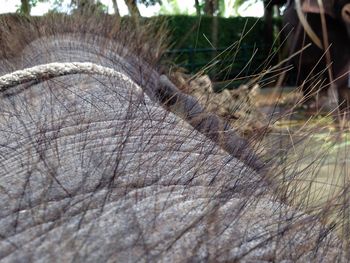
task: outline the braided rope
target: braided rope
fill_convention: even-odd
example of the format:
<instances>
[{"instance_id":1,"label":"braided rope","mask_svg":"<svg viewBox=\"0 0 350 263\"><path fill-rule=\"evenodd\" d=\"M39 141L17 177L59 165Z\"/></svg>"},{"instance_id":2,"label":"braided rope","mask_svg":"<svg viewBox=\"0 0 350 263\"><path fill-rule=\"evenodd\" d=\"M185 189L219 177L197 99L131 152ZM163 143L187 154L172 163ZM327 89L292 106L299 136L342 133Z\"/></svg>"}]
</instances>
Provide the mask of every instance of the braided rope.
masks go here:
<instances>
[{"instance_id":1,"label":"braided rope","mask_svg":"<svg viewBox=\"0 0 350 263\"><path fill-rule=\"evenodd\" d=\"M59 62L53 63L44 64L21 70L15 71L11 73L4 75L0 77L0 92L5 91L14 86L35 80L39 80L52 78L65 75L76 74L97 74L110 77L114 77L119 78L124 82L130 82L132 85L137 86L128 76L111 68L106 67L96 64L88 62Z\"/></svg>"},{"instance_id":2,"label":"braided rope","mask_svg":"<svg viewBox=\"0 0 350 263\"><path fill-rule=\"evenodd\" d=\"M205 110L199 105L197 100L191 96L182 94L178 89L165 75L160 75L160 86L154 89L162 89L157 91L164 95L166 99L175 98L181 102L169 108L171 112L178 114L196 129L221 146L225 150L234 156L242 160L249 155L249 166L255 169L259 169L259 173L263 173L263 165L258 158L252 152L246 141L238 136L233 132L226 129L226 123L215 115L205 114ZM50 78L66 75L75 74L96 74L120 79L121 83L128 83L139 92L144 90L139 86L129 77L125 74L110 68L89 62L58 62L52 63L44 64L20 70L4 75L0 77L0 92L3 92L17 85L32 81L44 81ZM158 102L162 104L166 104L161 98L157 97ZM195 118L202 114L203 118ZM211 131L208 133L207 129L209 126Z\"/></svg>"}]
</instances>

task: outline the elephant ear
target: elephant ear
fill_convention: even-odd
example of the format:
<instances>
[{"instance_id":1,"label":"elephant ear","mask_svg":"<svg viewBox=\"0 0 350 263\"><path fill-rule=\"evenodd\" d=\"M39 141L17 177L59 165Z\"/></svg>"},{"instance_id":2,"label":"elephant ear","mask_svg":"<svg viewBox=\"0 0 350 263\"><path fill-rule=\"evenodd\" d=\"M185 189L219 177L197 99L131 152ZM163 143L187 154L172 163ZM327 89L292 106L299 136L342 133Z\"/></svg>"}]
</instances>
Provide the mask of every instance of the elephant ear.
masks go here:
<instances>
[{"instance_id":1,"label":"elephant ear","mask_svg":"<svg viewBox=\"0 0 350 263\"><path fill-rule=\"evenodd\" d=\"M334 6L334 0L303 0L302 3L301 8L304 13L321 13L321 6L323 3L324 13L332 17L335 17ZM321 4L320 3L321 2L322 2Z\"/></svg>"}]
</instances>

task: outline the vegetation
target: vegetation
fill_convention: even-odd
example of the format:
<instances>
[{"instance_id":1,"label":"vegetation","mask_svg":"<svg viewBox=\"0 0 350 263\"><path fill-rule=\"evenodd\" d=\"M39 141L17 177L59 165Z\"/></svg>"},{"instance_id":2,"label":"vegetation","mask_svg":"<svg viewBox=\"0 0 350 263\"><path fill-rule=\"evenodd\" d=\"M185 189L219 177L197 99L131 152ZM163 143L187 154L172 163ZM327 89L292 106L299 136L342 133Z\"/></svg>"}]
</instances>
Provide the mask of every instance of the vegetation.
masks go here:
<instances>
[{"instance_id":1,"label":"vegetation","mask_svg":"<svg viewBox=\"0 0 350 263\"><path fill-rule=\"evenodd\" d=\"M314 253L319 253L318 244L324 244L326 235L335 230L346 250L349 242L349 202L347 190L349 186L349 179L346 172L349 168L346 159L349 143L349 136L341 122L336 123L329 112L321 114L306 114L302 117L302 121L296 121L300 116L297 107L302 107L303 97L294 96L292 103L276 102L283 99L284 94L279 89L274 95L274 101L271 94L264 96L263 91L258 88L264 85L261 81L266 71L276 69L270 65L279 63L268 56L277 52L278 47L256 50L246 56L252 58L250 63L239 63L238 55L247 43L253 46L262 40L255 37L263 35L267 27L263 20L251 18L222 18L222 1L209 0L205 1L195 0L196 16L189 17L182 15L165 17L171 33L169 41L172 49L191 48L205 48L230 47L226 50L200 56L198 61L211 61L206 65L199 65L190 73L209 74L222 78L241 77L232 69L245 70L247 66L254 70L248 78L248 84L241 87L243 94L233 91L227 91L217 94L211 86L210 92L203 89L196 76L183 74L176 68L171 67L173 61L177 65L187 63L188 58L181 53L172 58L164 71L170 76L177 87L181 87L183 92L197 97L200 102L204 101L206 109L232 122L232 129L225 126L226 130L217 132L223 136L233 131L247 137L249 144L259 155L259 160L263 160L268 170L259 172L268 174L267 178L274 195L272 202L276 199L283 204L288 204L293 210L306 212L307 217L299 221L299 212L294 212L286 219L283 210L266 210L278 217L269 226L278 226L276 231L270 240L264 241L270 246L270 241L275 242L278 246L280 241L287 236L288 231L300 231L301 226L316 232L316 241L309 246L304 246L305 250L310 249L315 249ZM136 36L135 44L130 46L130 42L121 43L127 48L132 48L137 55L143 55L144 47L152 47L151 51L159 57L162 52L148 42L145 46L143 40L150 36L144 32L143 37L137 38L143 30L136 30L132 27L126 27L129 31L114 35L115 39L131 39ZM105 12L103 6L97 1L80 1L71 1L78 11L88 10L94 12ZM215 189L219 194L218 203L214 207L220 207L225 203L230 204L235 189L227 188L225 184ZM165 107L169 107L177 115L179 111L180 103L177 99L174 107L174 98L188 98L182 94L160 94ZM138 23L148 25L152 19L140 18L136 0L127 0L127 5L131 16L139 18ZM204 161L200 160L200 167L197 162L188 171L194 170L193 180L202 174L201 167L211 166L207 159L215 154L209 152ZM46 139L45 129L41 129L39 133L40 139L35 138L33 134L32 142L40 142L39 150L42 157L40 161L45 160L45 147L51 147L49 143L44 145L42 141ZM254 181L248 190L252 199L261 197L259 190L261 182ZM44 35L40 30L51 33L49 24L37 23L42 26L34 26L29 29L37 33L38 37ZM30 8L39 1L22 1L20 12L26 15L30 15ZM120 28L95 28L92 22L89 29L96 33L104 32L108 37L110 32L116 33ZM225 226L218 215L214 213L205 220L216 226ZM233 154L237 154L236 148L232 148L221 138L229 138L219 136L215 142L224 145L224 149ZM235 225L234 219L243 218L244 211L240 214L224 214L224 218L231 218L227 225L231 227ZM201 132L211 138L212 125L209 118ZM110 178L111 184L101 182L95 189L99 189L106 186L108 192L113 190L112 184L116 178ZM197 151L201 152L207 147L207 141L202 141L206 143L188 151L190 155ZM242 208L249 209L255 201L250 202L249 198L245 198L240 204ZM186 160L186 157L170 164L174 172ZM254 116L257 107L270 109L268 114L260 113ZM22 29L21 34L32 40L35 35ZM294 233L286 245L287 250L298 236ZM9 46L6 50L14 47L16 36L11 39L7 40ZM212 170L222 171L217 162L213 162ZM184 110L180 116L187 121L190 114ZM118 9L117 1L113 1L116 16L120 16ZM140 1L147 5L153 5L161 1ZM271 10L265 13L265 22L269 20L272 14ZM163 37L161 29L151 40ZM213 181L222 179L226 175L220 173ZM226 58L230 58L229 67L222 63ZM178 183L184 179L177 172L176 177ZM180 148L174 142L169 151ZM251 155L244 156L245 163L249 163ZM116 167L115 171L125 174L122 168ZM304 251L295 257L299 259L305 256ZM154 127L151 120L150 125L141 132L146 132L150 127ZM86 29L87 26L82 23L77 29ZM31 106L21 100L23 108ZM133 189L139 186L136 182L129 187ZM164 130L158 129L155 134L161 135ZM166 200L171 200L173 192L170 192ZM256 54L263 56L263 61L258 60ZM71 85L79 92L80 85ZM98 111L99 101L92 110ZM235 1L236 7L245 1ZM273 256L278 257L276 252L268 258L274 260ZM53 89L55 96L59 97L57 89ZM321 222L323 226L319 229L316 222ZM200 222L191 221L191 227ZM116 52L120 52L119 46L115 45ZM245 125L252 124L250 131ZM57 32L61 33L62 28L57 27ZM229 174L231 180L236 174ZM155 89L156 85L146 84ZM191 124L199 121L191 119ZM85 154L77 154L79 159ZM9 106L12 97L8 96ZM22 45L26 41L17 41ZM58 107L63 104L58 100ZM28 175L32 172L28 167ZM84 100L88 105L90 100ZM264 232L262 236L269 237ZM259 244L253 250L263 245ZM144 151L149 149L140 147ZM88 151L82 148L81 152ZM122 154L114 156L119 158ZM110 174L107 170L106 177ZM173 1L175 7L177 1ZM112 100L118 101L118 97ZM261 104L257 106L259 99ZM189 231L189 227L183 231ZM81 125L78 120L77 126ZM229 236L234 239L235 235ZM142 168L140 163L138 168ZM271 7L266 6L267 10ZM45 26L49 28L44 30ZM68 89L64 91L69 93Z\"/></svg>"},{"instance_id":2,"label":"vegetation","mask_svg":"<svg viewBox=\"0 0 350 263\"><path fill-rule=\"evenodd\" d=\"M200 16L200 15L213 16L230 16L238 14L238 8L244 4L248 0L193 0L193 6L196 10L195 15ZM135 15L139 16L140 12L138 6L141 4L147 7L157 4L161 5L161 8L167 6L173 9L167 9L167 12L171 12L171 14L180 14L181 6L180 8L181 3L176 0L122 0L128 8L130 15ZM35 7L38 3L47 2L52 2L54 7L58 7L63 4L63 0L21 0L21 6L19 7L19 11L24 14L29 15L32 7ZM71 6L79 9L87 7L85 6L103 5L100 0L71 0ZM115 14L119 16L118 0L111 0ZM267 5L267 1L263 1L266 7L273 5ZM257 3L260 0L256 0Z\"/></svg>"},{"instance_id":3,"label":"vegetation","mask_svg":"<svg viewBox=\"0 0 350 263\"><path fill-rule=\"evenodd\" d=\"M223 18L222 15L229 13L234 14L245 1L221 0L197 0L193 3L196 10L196 16L187 16L181 14L182 10L178 1L174 0L125 0L130 15L138 20L140 16L140 12L138 8L138 4L143 4L149 6L157 4L161 4L160 11L167 14L166 18L170 32L171 48L176 50L183 49L184 51L168 54L167 59L192 73L204 67L209 63L216 61L216 68L210 67L203 72L218 80L231 79L240 75L240 71L249 61L249 65L244 72L244 75L253 74L262 67L269 66L264 62L264 58L277 51L278 47L271 48L273 31L273 26L269 25L268 30L264 21L257 18L247 18L237 17ZM81 12L85 10L105 12L107 7L103 5L100 1L92 0L71 0L71 6L75 12ZM30 12L31 7L35 6L40 2L46 2L50 0L22 0L22 4L19 11L27 16ZM120 16L117 0L112 1L115 16ZM54 5L56 9L61 5L63 0L55 0ZM211 49L214 51L201 51L193 53L193 49ZM264 36L270 39L261 42L261 38L257 39L256 36ZM273 22L278 26L278 18ZM275 58L269 62L276 62ZM267 35L266 30L271 31Z\"/></svg>"},{"instance_id":4,"label":"vegetation","mask_svg":"<svg viewBox=\"0 0 350 263\"><path fill-rule=\"evenodd\" d=\"M232 46L236 41L242 40L239 35L251 30L251 34L246 34L243 41L250 47L255 46L257 42L264 42L264 46L268 47L272 45L274 36L274 25L277 25L272 18L273 4L282 4L286 1L273 1L269 5L270 1L262 1L265 4L266 10L263 22L259 21L253 22L257 24L253 26L250 23L253 19L246 20L239 18L225 20L221 18L224 14L236 14L240 6L242 6L247 0L195 0L193 4L196 10L196 16L190 17L181 16L170 17L169 25L173 35L172 40L174 48L211 48L215 49ZM131 16L137 20L140 15L138 4L149 6L157 4L161 4L160 11L168 15L181 15L182 10L178 1L174 0L124 0ZM71 0L71 6L79 12L83 10L99 10L102 12L106 12L106 7L99 0ZM196 60L196 66L186 66L192 72L215 58L220 53L214 52L208 52L205 54L198 54ZM28 15L31 8L41 2L46 2L50 0L22 0L22 4L19 10L22 13ZM175 62L183 66L191 64L188 59L181 55L175 58ZM266 49L259 44L259 54L266 57L271 53L271 49ZM117 0L112 0L114 12L116 16L120 17L120 14ZM61 6L63 0L55 0L55 7ZM243 62L249 60L247 52L245 52ZM254 39L255 36L263 36L263 41L260 39ZM231 54L221 54L224 58ZM258 64L262 61L255 60Z\"/></svg>"},{"instance_id":5,"label":"vegetation","mask_svg":"<svg viewBox=\"0 0 350 263\"><path fill-rule=\"evenodd\" d=\"M205 16L199 18L195 16L183 16L170 16L166 17L168 27L171 33L170 38L172 45L170 49L173 50L167 55L170 61L187 69L189 72L194 73L206 68L203 73L208 74L214 79L219 80L232 79L238 76L242 68L245 68L243 76L256 73L269 65L264 63L265 59L274 52L277 52L277 47L273 48L267 45L263 45L255 36L264 34L264 23L257 18L244 18L240 17L228 18L217 18L218 28L218 36L217 43L221 43L217 47L213 44L212 33L211 29L214 18ZM210 63L215 63L215 67L207 67ZM276 58L270 62L277 62ZM235 27L231 27L234 23Z\"/></svg>"}]
</instances>

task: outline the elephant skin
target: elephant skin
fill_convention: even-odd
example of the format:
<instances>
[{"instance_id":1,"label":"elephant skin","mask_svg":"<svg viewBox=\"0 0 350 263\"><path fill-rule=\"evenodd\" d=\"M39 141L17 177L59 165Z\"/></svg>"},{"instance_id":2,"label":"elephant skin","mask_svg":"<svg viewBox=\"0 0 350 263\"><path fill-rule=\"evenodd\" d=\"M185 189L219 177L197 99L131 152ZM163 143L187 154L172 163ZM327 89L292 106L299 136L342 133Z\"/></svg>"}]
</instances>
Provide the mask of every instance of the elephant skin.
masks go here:
<instances>
[{"instance_id":1,"label":"elephant skin","mask_svg":"<svg viewBox=\"0 0 350 263\"><path fill-rule=\"evenodd\" d=\"M279 201L265 174L253 165L248 153L237 155L237 151L231 150L236 140L239 152L244 151L243 146L254 154L242 140L225 136L233 141L228 149L210 134L211 124L219 122L216 116L205 115L204 122L199 122L196 114L202 110L190 103L195 99L178 94L176 102L190 117L177 115L167 110L168 106L161 103L172 99L171 92L177 89L144 58L128 50L135 48L126 44L136 41L131 33L123 35L129 39L107 38L109 31L92 34L83 30L88 23L81 18L78 33L72 33L72 25L62 19L55 22L62 31L58 34L39 34L38 38L27 43L17 57L1 64L1 72L8 73L16 70L53 62L90 62L111 68L126 75L128 80L93 74L78 74L38 79L8 89L1 94L0 135L0 198L2 205L0 212L0 259L4 262L234 262L347 262L343 242L326 226L322 225L317 215L308 215ZM141 42L143 46L154 47L150 41L159 41L154 39ZM25 26L38 31L40 26Z\"/></svg>"}]
</instances>

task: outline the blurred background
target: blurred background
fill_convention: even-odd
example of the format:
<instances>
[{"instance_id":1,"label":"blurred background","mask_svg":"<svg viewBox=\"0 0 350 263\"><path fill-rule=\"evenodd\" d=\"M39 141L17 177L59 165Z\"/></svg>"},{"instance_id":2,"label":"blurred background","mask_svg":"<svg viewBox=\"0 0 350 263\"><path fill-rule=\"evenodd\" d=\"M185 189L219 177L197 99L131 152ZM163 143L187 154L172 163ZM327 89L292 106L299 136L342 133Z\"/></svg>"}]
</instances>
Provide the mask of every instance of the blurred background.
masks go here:
<instances>
[{"instance_id":1,"label":"blurred background","mask_svg":"<svg viewBox=\"0 0 350 263\"><path fill-rule=\"evenodd\" d=\"M178 68L189 74L199 73L208 75L215 84L215 88L218 92L224 88L237 88L253 76L276 64L283 56L283 50L281 46L281 15L286 1L277 1L279 5L269 0L137 0L1 0L0 13L14 13L33 16L40 16L51 13L73 14L89 6L99 12L119 17L123 19L129 17L137 17L141 19L150 20L164 17L170 33L170 46L164 57L165 64ZM270 77L268 74L258 80L260 87L271 86Z\"/></svg>"}]
</instances>

